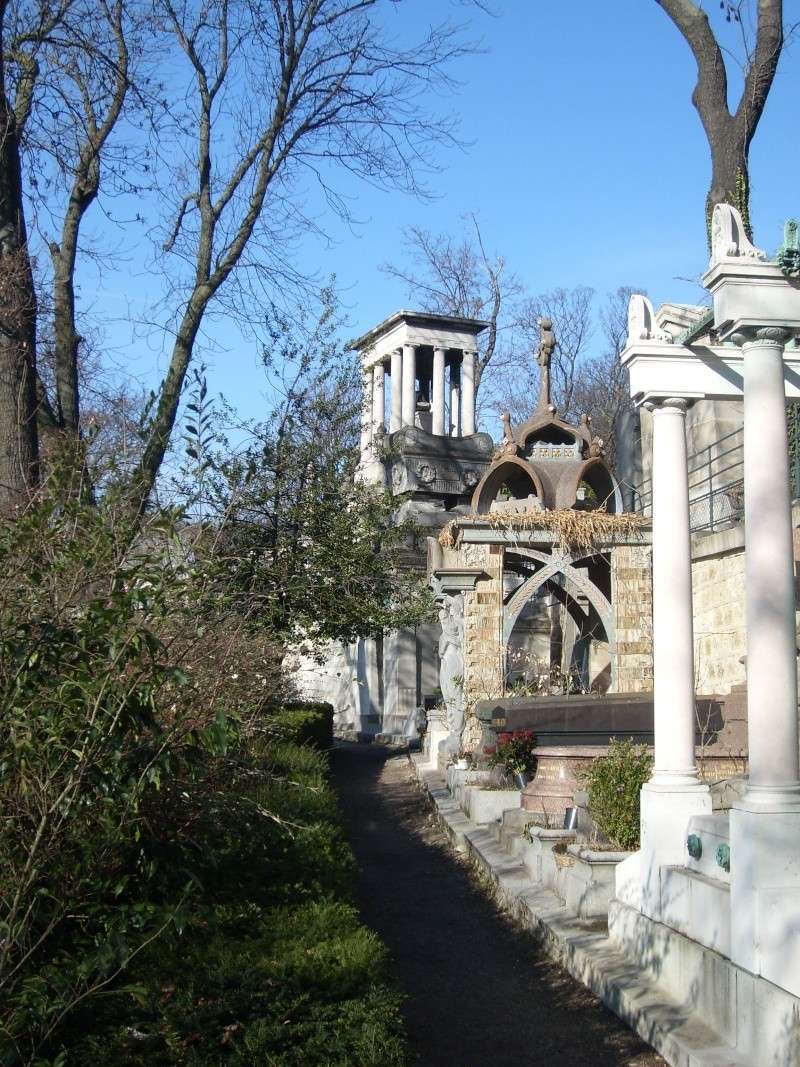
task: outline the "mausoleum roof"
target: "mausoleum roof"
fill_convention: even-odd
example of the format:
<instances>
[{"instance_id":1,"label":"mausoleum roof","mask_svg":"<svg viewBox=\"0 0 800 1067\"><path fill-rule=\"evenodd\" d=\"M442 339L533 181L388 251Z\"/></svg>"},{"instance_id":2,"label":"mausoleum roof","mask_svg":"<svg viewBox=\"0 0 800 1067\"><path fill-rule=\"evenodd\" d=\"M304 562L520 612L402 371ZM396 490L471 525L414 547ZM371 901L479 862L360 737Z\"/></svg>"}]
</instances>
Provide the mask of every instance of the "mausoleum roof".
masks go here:
<instances>
[{"instance_id":1,"label":"mausoleum roof","mask_svg":"<svg viewBox=\"0 0 800 1067\"><path fill-rule=\"evenodd\" d=\"M402 309L395 312L363 335L347 344L348 350L365 351L373 348L379 340L396 330L399 326L404 325L408 327L447 333L460 333L475 337L491 325L488 321L462 316L455 316L416 310Z\"/></svg>"}]
</instances>

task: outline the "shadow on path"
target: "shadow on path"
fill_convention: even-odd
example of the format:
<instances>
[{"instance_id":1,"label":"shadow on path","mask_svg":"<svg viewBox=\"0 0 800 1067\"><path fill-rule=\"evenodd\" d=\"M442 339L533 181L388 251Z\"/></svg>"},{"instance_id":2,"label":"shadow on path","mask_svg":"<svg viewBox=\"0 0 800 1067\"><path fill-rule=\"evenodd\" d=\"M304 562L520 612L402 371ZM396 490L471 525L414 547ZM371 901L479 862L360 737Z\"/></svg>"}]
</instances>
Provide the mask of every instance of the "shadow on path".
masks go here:
<instances>
[{"instance_id":1,"label":"shadow on path","mask_svg":"<svg viewBox=\"0 0 800 1067\"><path fill-rule=\"evenodd\" d=\"M537 1065L567 1067L665 1067L663 1060L602 1006L600 1002L552 961L530 936L516 928L471 881L465 866L451 851L411 773L406 756L376 745L342 744L333 753L334 780L348 821L351 842L360 870L358 893L364 921L381 936L393 955L397 975L408 997L404 1010L411 1042L422 1067L459 1067Z\"/></svg>"}]
</instances>

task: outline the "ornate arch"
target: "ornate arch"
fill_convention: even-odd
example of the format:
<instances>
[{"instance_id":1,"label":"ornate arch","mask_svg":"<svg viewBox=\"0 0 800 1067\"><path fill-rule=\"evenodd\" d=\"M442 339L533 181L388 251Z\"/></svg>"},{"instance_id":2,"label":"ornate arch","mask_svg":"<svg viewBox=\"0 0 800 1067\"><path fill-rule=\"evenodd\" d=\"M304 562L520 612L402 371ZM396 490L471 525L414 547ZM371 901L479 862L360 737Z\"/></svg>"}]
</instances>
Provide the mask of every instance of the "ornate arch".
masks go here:
<instances>
[{"instance_id":1,"label":"ornate arch","mask_svg":"<svg viewBox=\"0 0 800 1067\"><path fill-rule=\"evenodd\" d=\"M603 478L607 480L612 490L613 512L618 514L624 511L624 507L620 487L615 477L602 458L598 457L592 457L582 464L575 477L573 484L569 486L569 494L565 490L564 499L576 500L578 489L582 480L592 485L593 472L601 474Z\"/></svg>"},{"instance_id":2,"label":"ornate arch","mask_svg":"<svg viewBox=\"0 0 800 1067\"><path fill-rule=\"evenodd\" d=\"M540 477L534 468L523 459L515 456L510 456L501 462L491 467L484 475L476 487L471 502L472 511L476 514L483 514L487 513L499 490L511 472L521 471L528 477L537 496L544 504L544 490Z\"/></svg>"},{"instance_id":3,"label":"ornate arch","mask_svg":"<svg viewBox=\"0 0 800 1067\"><path fill-rule=\"evenodd\" d=\"M605 631L613 661L613 657L616 647L614 621L611 603L586 575L575 567L575 563L587 555L585 551L548 554L529 549L517 548L516 553L535 559L544 564L542 568L526 580L510 597L503 607L503 644L508 645L515 624L525 605L537 594L541 587L558 574L563 575L567 582L587 598L596 611Z\"/></svg>"}]
</instances>

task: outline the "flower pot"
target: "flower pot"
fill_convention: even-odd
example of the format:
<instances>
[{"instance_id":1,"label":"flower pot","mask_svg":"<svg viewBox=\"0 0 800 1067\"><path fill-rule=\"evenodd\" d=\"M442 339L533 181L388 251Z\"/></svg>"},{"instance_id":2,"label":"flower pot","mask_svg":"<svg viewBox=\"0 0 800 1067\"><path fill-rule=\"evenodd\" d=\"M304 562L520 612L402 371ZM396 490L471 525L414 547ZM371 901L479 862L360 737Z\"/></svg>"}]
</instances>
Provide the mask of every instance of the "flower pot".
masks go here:
<instances>
[{"instance_id":1,"label":"flower pot","mask_svg":"<svg viewBox=\"0 0 800 1067\"><path fill-rule=\"evenodd\" d=\"M527 772L515 772L512 777L517 788L524 791L525 786L530 783L531 777Z\"/></svg>"},{"instance_id":2,"label":"flower pot","mask_svg":"<svg viewBox=\"0 0 800 1067\"><path fill-rule=\"evenodd\" d=\"M457 770L468 770L470 766L469 761L464 759L460 759L456 761L455 766Z\"/></svg>"}]
</instances>

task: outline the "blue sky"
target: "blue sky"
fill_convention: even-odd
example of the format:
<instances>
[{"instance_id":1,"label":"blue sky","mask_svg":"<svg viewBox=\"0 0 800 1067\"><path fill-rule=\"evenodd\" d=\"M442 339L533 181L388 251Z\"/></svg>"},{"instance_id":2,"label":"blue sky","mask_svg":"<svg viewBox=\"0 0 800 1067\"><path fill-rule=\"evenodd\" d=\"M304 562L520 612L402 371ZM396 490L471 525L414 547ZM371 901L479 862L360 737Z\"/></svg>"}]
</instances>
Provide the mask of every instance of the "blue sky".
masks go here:
<instances>
[{"instance_id":1,"label":"blue sky","mask_svg":"<svg viewBox=\"0 0 800 1067\"><path fill-rule=\"evenodd\" d=\"M558 286L590 285L601 295L624 284L645 288L657 304L666 300L696 302L700 294L696 281L706 265L704 203L710 171L707 143L690 99L696 69L687 45L654 0L576 0L554 4L538 0L494 0L494 19L449 0L411 0L385 16L403 38L414 39L433 21L470 19L472 36L480 37L485 51L462 59L452 71L462 84L442 106L459 114L464 149L440 149L431 161L442 169L428 180L436 196L428 202L379 191L347 178L339 187L354 199L355 226L346 226L334 217L323 219L331 240L307 239L299 251L299 265L324 277L335 272L349 319L348 335L355 337L409 301L400 283L379 272L386 260L403 261L403 228L414 224L436 231L460 232L467 214L476 214L489 250L500 253L532 294ZM751 152L752 208L756 243L772 249L779 243L783 219L800 210L797 104L800 99L800 45L786 53ZM247 417L266 414L268 404L254 346L218 322L203 347L212 392L222 392ZM159 344L139 339L131 352L129 326L117 320L108 333L128 368L153 385L166 364ZM135 251L127 274L92 295L99 314L114 320L148 285ZM787 16L799 18L800 0L787 0ZM713 0L708 9L720 29L718 4Z\"/></svg>"}]
</instances>

